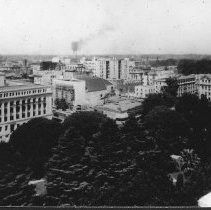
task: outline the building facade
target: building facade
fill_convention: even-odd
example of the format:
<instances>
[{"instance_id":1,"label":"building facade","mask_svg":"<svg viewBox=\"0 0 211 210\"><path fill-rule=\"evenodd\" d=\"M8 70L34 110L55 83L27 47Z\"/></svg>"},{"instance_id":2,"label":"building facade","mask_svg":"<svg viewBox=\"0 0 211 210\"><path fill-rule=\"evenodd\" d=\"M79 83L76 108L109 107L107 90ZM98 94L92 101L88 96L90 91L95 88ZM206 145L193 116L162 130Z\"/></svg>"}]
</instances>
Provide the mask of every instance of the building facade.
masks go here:
<instances>
[{"instance_id":1,"label":"building facade","mask_svg":"<svg viewBox=\"0 0 211 210\"><path fill-rule=\"evenodd\" d=\"M0 89L0 141L9 141L10 135L17 127L24 123L25 123L31 119L38 117L46 117L50 119L52 118L52 93L51 88L47 86L35 85L27 85L5 86L1 86Z\"/></svg>"},{"instance_id":2,"label":"building facade","mask_svg":"<svg viewBox=\"0 0 211 210\"><path fill-rule=\"evenodd\" d=\"M82 105L86 104L85 85L85 81L74 79L68 80L58 79L54 79L53 82L53 103L55 103L55 100L58 99L65 99L67 104L73 106Z\"/></svg>"},{"instance_id":3,"label":"building facade","mask_svg":"<svg viewBox=\"0 0 211 210\"><path fill-rule=\"evenodd\" d=\"M94 75L101 78L109 80L120 79L125 79L125 80L129 78L129 69L130 67L128 58L123 59L109 58L100 58L96 60L96 63L94 71Z\"/></svg>"},{"instance_id":4,"label":"building facade","mask_svg":"<svg viewBox=\"0 0 211 210\"><path fill-rule=\"evenodd\" d=\"M179 87L178 88L178 95L179 97L183 95L184 93L188 93L192 94L197 93L196 79L195 75L191 75L185 76L181 75L183 76L179 76L177 79Z\"/></svg>"},{"instance_id":5,"label":"building facade","mask_svg":"<svg viewBox=\"0 0 211 210\"><path fill-rule=\"evenodd\" d=\"M207 74L205 75L197 75L196 80L196 84L197 92L200 99L203 95L210 101L211 101L211 74Z\"/></svg>"}]
</instances>

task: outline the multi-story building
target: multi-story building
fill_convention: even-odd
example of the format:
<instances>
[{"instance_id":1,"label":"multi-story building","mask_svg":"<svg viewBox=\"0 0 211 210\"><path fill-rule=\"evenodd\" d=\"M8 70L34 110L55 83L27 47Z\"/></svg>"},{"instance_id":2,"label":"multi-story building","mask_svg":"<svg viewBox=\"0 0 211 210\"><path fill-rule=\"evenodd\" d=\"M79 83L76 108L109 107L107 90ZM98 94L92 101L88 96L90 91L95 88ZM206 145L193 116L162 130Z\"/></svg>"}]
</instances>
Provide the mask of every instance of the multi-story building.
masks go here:
<instances>
[{"instance_id":1,"label":"multi-story building","mask_svg":"<svg viewBox=\"0 0 211 210\"><path fill-rule=\"evenodd\" d=\"M4 84L4 75L0 75L0 84L1 82L0 89L0 141L8 141L11 133L19 126L24 123L33 118L39 117L43 117L52 118L52 92L50 87L48 86L30 84L24 85L13 85L9 86Z\"/></svg>"},{"instance_id":2,"label":"multi-story building","mask_svg":"<svg viewBox=\"0 0 211 210\"><path fill-rule=\"evenodd\" d=\"M33 79L34 77L34 82L35 84L48 85L52 85L53 83L53 79L59 79L63 77L63 73L64 73L61 69L60 71L58 70L46 70L44 71L38 71L37 74L32 75Z\"/></svg>"},{"instance_id":3,"label":"multi-story building","mask_svg":"<svg viewBox=\"0 0 211 210\"><path fill-rule=\"evenodd\" d=\"M199 75L196 75L196 84L197 92L200 99L203 95L210 101L211 101L211 74L206 74L202 75L203 74Z\"/></svg>"},{"instance_id":4,"label":"multi-story building","mask_svg":"<svg viewBox=\"0 0 211 210\"><path fill-rule=\"evenodd\" d=\"M63 79L54 79L53 82L53 101L55 104L55 100L58 99L65 99L67 104L71 106L83 105L86 104L85 87L85 81L74 79L68 80L65 78Z\"/></svg>"},{"instance_id":5,"label":"multi-story building","mask_svg":"<svg viewBox=\"0 0 211 210\"><path fill-rule=\"evenodd\" d=\"M152 85L137 85L139 86L135 86L134 91L134 97L139 98L146 98L148 94L154 93L155 91L154 86Z\"/></svg>"},{"instance_id":6,"label":"multi-story building","mask_svg":"<svg viewBox=\"0 0 211 210\"><path fill-rule=\"evenodd\" d=\"M155 79L154 82L154 86L153 84L155 93L160 93L162 89L163 86L164 88L167 84L166 83L166 78L162 78L164 79Z\"/></svg>"},{"instance_id":7,"label":"multi-story building","mask_svg":"<svg viewBox=\"0 0 211 210\"><path fill-rule=\"evenodd\" d=\"M129 59L127 58L123 59L109 58L101 58L97 60L96 61L96 66L94 72L93 72L95 76L105 79L111 80L118 79L128 79L129 75Z\"/></svg>"},{"instance_id":8,"label":"multi-story building","mask_svg":"<svg viewBox=\"0 0 211 210\"><path fill-rule=\"evenodd\" d=\"M179 84L178 91L178 96L182 96L184 93L188 93L193 94L197 92L197 87L195 83L196 83L196 78L194 74L190 75L187 76L181 75L178 78L177 76L178 86Z\"/></svg>"}]
</instances>

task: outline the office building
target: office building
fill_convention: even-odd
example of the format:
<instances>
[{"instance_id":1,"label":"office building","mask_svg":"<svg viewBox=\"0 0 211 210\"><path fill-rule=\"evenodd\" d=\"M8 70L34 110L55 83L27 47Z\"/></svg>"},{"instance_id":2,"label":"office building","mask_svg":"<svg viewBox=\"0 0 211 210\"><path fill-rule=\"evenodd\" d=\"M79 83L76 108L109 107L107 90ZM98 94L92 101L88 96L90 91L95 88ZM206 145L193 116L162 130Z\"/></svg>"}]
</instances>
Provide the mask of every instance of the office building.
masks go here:
<instances>
[{"instance_id":1,"label":"office building","mask_svg":"<svg viewBox=\"0 0 211 210\"><path fill-rule=\"evenodd\" d=\"M24 123L25 123L31 119L38 117L46 117L50 119L52 118L52 92L50 87L48 86L30 84L16 85L6 85L5 82L4 75L0 74L0 84L1 82L0 89L0 141L8 141L10 137L11 132L12 132L19 126Z\"/></svg>"}]
</instances>

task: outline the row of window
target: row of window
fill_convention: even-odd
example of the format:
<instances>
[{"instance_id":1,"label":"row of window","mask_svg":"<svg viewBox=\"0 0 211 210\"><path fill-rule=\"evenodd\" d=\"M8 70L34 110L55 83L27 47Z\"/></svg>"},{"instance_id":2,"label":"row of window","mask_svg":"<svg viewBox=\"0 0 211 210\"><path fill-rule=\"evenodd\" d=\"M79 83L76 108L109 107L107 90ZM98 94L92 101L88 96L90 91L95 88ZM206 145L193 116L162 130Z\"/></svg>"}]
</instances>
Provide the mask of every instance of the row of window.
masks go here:
<instances>
[{"instance_id":1,"label":"row of window","mask_svg":"<svg viewBox=\"0 0 211 210\"><path fill-rule=\"evenodd\" d=\"M25 111L27 107L28 111L33 107L34 108L32 109L36 109L37 104L39 109L40 107L41 109L42 104L40 101L40 103L34 104L33 105L33 106L31 104L27 104L27 105L24 104L20 105L22 106L18 105L15 107L10 107L10 113L12 114L14 111L15 109L17 113L18 111L19 113L21 107L23 112L24 111ZM8 110L8 109L6 106L4 109L0 109L0 116L2 112L2 110L4 110L4 114L7 114ZM43 106L45 108L46 108L46 104L44 101Z\"/></svg>"},{"instance_id":2,"label":"row of window","mask_svg":"<svg viewBox=\"0 0 211 210\"><path fill-rule=\"evenodd\" d=\"M12 125L5 125L5 132L9 130L9 127L11 132L13 132L15 129L15 124L10 124ZM2 128L4 127L0 126L0 131L1 133L3 129ZM19 125L21 124L17 124L17 127L21 126Z\"/></svg>"},{"instance_id":3,"label":"row of window","mask_svg":"<svg viewBox=\"0 0 211 210\"><path fill-rule=\"evenodd\" d=\"M210 83L211 81L210 79L203 79L202 82L208 83L206 82Z\"/></svg>"},{"instance_id":4,"label":"row of window","mask_svg":"<svg viewBox=\"0 0 211 210\"><path fill-rule=\"evenodd\" d=\"M46 89L38 89L34 90L22 91L14 92L0 93L0 98L8 97L13 96L21 96L31 94L42 93L46 92Z\"/></svg>"},{"instance_id":5,"label":"row of window","mask_svg":"<svg viewBox=\"0 0 211 210\"><path fill-rule=\"evenodd\" d=\"M22 114L18 113L16 113L16 120L26 118L32 117L36 116L36 111L34 109L31 115L31 112L26 112L28 113L23 112ZM0 115L0 121L1 123L4 118L4 122L11 121L15 120L15 116L13 115L8 116L10 117L4 116L3 119ZM37 115L40 116L42 114L41 109L38 109L38 113ZM44 107L43 112L43 114L46 114L46 110Z\"/></svg>"},{"instance_id":6,"label":"row of window","mask_svg":"<svg viewBox=\"0 0 211 210\"><path fill-rule=\"evenodd\" d=\"M188 82L192 82L195 83L195 79L182 79L177 82L180 84Z\"/></svg>"},{"instance_id":7,"label":"row of window","mask_svg":"<svg viewBox=\"0 0 211 210\"><path fill-rule=\"evenodd\" d=\"M201 88L206 90L210 89L208 90L211 90L211 86L201 85Z\"/></svg>"},{"instance_id":8,"label":"row of window","mask_svg":"<svg viewBox=\"0 0 211 210\"><path fill-rule=\"evenodd\" d=\"M41 104L42 99L40 98L37 99L38 98L28 98L30 99L22 100L22 105L33 103L35 104L36 103L36 99L39 104L40 102ZM10 108L11 107L15 105L14 101L10 101L12 102L6 102L3 103L5 108L6 106L7 108L8 103L10 104ZM20 100L16 101L16 106L19 106L20 104ZM46 103L46 97L44 97L43 100L44 103ZM2 103L0 103L0 108L1 110Z\"/></svg>"}]
</instances>

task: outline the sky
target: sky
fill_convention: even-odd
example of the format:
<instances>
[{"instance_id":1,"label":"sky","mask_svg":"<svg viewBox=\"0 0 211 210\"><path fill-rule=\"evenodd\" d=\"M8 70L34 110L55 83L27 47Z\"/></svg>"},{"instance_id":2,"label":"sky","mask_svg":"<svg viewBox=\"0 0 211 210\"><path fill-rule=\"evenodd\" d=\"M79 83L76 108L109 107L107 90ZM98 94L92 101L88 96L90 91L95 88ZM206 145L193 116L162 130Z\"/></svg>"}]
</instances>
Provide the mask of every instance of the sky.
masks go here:
<instances>
[{"instance_id":1,"label":"sky","mask_svg":"<svg viewBox=\"0 0 211 210\"><path fill-rule=\"evenodd\" d=\"M78 42L78 54L182 54L211 54L211 0L0 0L0 54L43 54L66 55L74 53L71 48L72 42Z\"/></svg>"}]
</instances>

